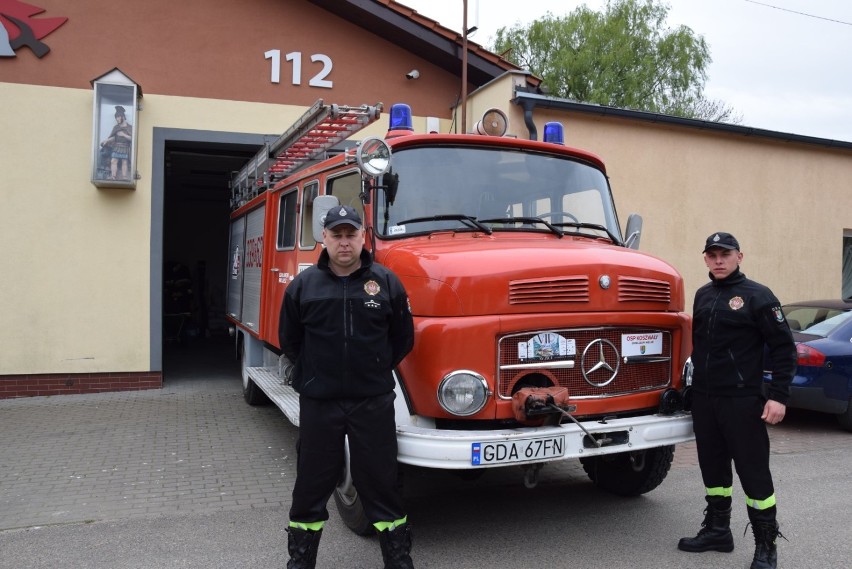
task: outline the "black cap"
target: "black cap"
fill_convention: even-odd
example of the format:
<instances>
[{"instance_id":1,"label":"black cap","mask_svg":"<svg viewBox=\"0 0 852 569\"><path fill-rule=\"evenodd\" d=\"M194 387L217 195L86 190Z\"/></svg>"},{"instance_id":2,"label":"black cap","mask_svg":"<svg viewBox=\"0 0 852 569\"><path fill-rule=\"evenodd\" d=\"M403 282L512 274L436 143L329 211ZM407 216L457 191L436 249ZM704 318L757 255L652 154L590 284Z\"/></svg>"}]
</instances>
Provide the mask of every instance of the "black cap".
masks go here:
<instances>
[{"instance_id":1,"label":"black cap","mask_svg":"<svg viewBox=\"0 0 852 569\"><path fill-rule=\"evenodd\" d=\"M360 217L356 210L349 206L335 206L326 213L323 225L324 229L330 229L339 225L346 224L352 225L357 229L361 229L362 225Z\"/></svg>"},{"instance_id":2,"label":"black cap","mask_svg":"<svg viewBox=\"0 0 852 569\"><path fill-rule=\"evenodd\" d=\"M703 251L705 253L713 247L731 250L740 250L740 246L736 238L729 233L722 232L718 232L709 236L706 241L705 247Z\"/></svg>"}]
</instances>

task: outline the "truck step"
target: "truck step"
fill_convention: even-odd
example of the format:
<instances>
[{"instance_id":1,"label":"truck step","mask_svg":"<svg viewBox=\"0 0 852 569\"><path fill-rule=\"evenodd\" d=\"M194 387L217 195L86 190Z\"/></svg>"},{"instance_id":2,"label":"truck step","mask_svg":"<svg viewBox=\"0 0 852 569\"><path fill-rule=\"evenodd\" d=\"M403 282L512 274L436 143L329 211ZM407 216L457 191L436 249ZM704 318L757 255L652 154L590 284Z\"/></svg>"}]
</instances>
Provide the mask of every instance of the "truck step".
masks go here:
<instances>
[{"instance_id":1,"label":"truck step","mask_svg":"<svg viewBox=\"0 0 852 569\"><path fill-rule=\"evenodd\" d=\"M291 386L286 384L278 377L277 368L257 367L249 367L245 369L252 380L287 417L290 422L295 426L299 426L299 396Z\"/></svg>"}]
</instances>

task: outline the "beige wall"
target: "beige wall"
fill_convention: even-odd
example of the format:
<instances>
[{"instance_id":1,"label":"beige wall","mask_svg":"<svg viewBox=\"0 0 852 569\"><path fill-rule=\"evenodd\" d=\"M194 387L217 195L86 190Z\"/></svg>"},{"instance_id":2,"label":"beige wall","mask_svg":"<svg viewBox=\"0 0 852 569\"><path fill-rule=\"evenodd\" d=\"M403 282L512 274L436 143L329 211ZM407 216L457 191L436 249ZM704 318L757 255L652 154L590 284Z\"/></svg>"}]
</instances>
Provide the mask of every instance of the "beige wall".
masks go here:
<instances>
[{"instance_id":1,"label":"beige wall","mask_svg":"<svg viewBox=\"0 0 852 569\"><path fill-rule=\"evenodd\" d=\"M149 253L150 201L147 180L143 180L138 191L99 191L89 183L92 123L92 91L5 84L0 83L0 122L3 126L4 150L0 158L0 169L3 173L3 222L0 227L6 270L0 272L0 309L4 324L0 329L0 374L36 373L56 371L81 372L148 370L148 294L147 261Z\"/></svg>"}]
</instances>

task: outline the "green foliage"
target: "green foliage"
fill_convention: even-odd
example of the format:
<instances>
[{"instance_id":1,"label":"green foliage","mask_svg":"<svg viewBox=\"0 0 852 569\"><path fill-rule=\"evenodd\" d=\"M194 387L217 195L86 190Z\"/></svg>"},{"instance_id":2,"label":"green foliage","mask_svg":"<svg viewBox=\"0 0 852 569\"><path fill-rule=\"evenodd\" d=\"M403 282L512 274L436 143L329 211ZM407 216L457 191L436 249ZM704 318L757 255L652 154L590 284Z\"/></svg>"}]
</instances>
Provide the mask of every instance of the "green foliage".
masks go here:
<instances>
[{"instance_id":1,"label":"green foliage","mask_svg":"<svg viewBox=\"0 0 852 569\"><path fill-rule=\"evenodd\" d=\"M519 24L498 30L493 50L542 79L543 85L551 95L584 102L714 121L740 122L732 116L732 109L720 102L706 99L703 94L707 68L711 62L710 51L703 37L695 34L689 27L667 28L665 23L669 7L655 0L609 0L602 14L582 5L563 18L549 13L525 27Z\"/></svg>"}]
</instances>

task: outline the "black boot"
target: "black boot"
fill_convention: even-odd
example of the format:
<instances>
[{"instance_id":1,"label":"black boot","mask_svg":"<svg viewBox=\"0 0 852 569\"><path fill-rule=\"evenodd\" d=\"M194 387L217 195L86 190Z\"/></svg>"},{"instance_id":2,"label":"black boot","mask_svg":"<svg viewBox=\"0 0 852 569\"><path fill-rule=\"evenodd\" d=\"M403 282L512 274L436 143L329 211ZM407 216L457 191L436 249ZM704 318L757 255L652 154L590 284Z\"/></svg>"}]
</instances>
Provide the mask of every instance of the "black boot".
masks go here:
<instances>
[{"instance_id":1,"label":"black boot","mask_svg":"<svg viewBox=\"0 0 852 569\"><path fill-rule=\"evenodd\" d=\"M778 523L775 519L775 507L764 510L747 509L755 540L755 553L750 569L777 569L777 536L786 539L780 532Z\"/></svg>"},{"instance_id":2,"label":"black boot","mask_svg":"<svg viewBox=\"0 0 852 569\"><path fill-rule=\"evenodd\" d=\"M411 546L411 530L409 524L406 523L393 529L378 532L384 564L384 569L414 569L413 562L410 556Z\"/></svg>"},{"instance_id":3,"label":"black boot","mask_svg":"<svg viewBox=\"0 0 852 569\"><path fill-rule=\"evenodd\" d=\"M697 535L693 538L680 538L678 545L678 549L689 552L703 552L708 551L731 552L734 548L734 542L730 527L731 508L730 499L720 501L708 499L708 505L704 512L705 518Z\"/></svg>"},{"instance_id":4,"label":"black boot","mask_svg":"<svg viewBox=\"0 0 852 569\"><path fill-rule=\"evenodd\" d=\"M765 523L751 523L755 541L755 551L752 563L749 569L776 569L777 565L777 550L776 539L780 534L777 523L769 524Z\"/></svg>"},{"instance_id":5,"label":"black boot","mask_svg":"<svg viewBox=\"0 0 852 569\"><path fill-rule=\"evenodd\" d=\"M288 527L286 531L288 532L288 550L290 558L287 564L287 569L315 569L319 542L322 534L322 530L316 531L302 529L294 527Z\"/></svg>"}]
</instances>

